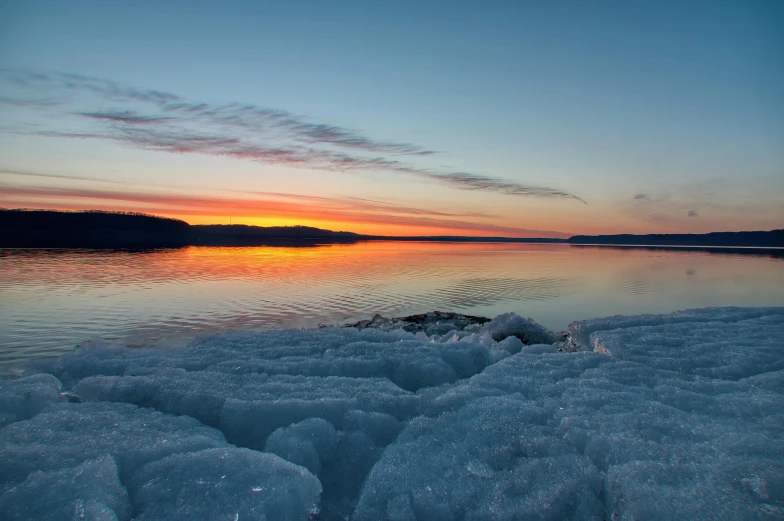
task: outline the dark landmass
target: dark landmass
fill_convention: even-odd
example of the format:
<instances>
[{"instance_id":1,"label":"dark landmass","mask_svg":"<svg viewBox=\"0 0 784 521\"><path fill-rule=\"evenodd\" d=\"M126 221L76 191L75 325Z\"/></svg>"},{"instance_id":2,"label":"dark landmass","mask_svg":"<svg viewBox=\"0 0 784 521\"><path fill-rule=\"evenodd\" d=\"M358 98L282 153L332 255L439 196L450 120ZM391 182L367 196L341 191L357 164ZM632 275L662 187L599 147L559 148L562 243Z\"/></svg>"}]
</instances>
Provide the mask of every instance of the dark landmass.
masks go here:
<instances>
[{"instance_id":1,"label":"dark landmass","mask_svg":"<svg viewBox=\"0 0 784 521\"><path fill-rule=\"evenodd\" d=\"M363 235L361 240L384 241L432 242L450 242L473 243L566 243L568 239L554 238L521 238L499 237L465 236L383 236Z\"/></svg>"},{"instance_id":2,"label":"dark landmass","mask_svg":"<svg viewBox=\"0 0 784 521\"><path fill-rule=\"evenodd\" d=\"M573 244L614 245L632 246L636 245L645 246L681 246L704 247L756 247L779 248L784 247L784 229L768 231L718 232L703 234L664 234L634 235L630 234L589 236L581 235L571 237L567 242Z\"/></svg>"},{"instance_id":3,"label":"dark landmass","mask_svg":"<svg viewBox=\"0 0 784 521\"><path fill-rule=\"evenodd\" d=\"M7 248L154 248L179 247L188 245L189 224L179 220L132 213L86 212L67 212L40 210L21 211L17 210L0 210L0 247Z\"/></svg>"},{"instance_id":4,"label":"dark landmass","mask_svg":"<svg viewBox=\"0 0 784 521\"><path fill-rule=\"evenodd\" d=\"M349 232L338 232L303 226L279 227L263 227L243 225L191 225L189 232L189 244L205 246L240 246L277 245L301 245L333 243L353 243L363 239L362 235Z\"/></svg>"},{"instance_id":5,"label":"dark landmass","mask_svg":"<svg viewBox=\"0 0 784 521\"><path fill-rule=\"evenodd\" d=\"M570 244L571 248L584 249L598 249L631 250L662 251L695 252L699 252L711 255L730 255L759 256L777 259L784 259L784 248L768 247L743 247L721 246L660 246L638 245L593 244Z\"/></svg>"},{"instance_id":6,"label":"dark landmass","mask_svg":"<svg viewBox=\"0 0 784 521\"><path fill-rule=\"evenodd\" d=\"M621 247L682 247L699 248L718 247L752 248L784 248L784 230L741 232L721 232L704 234L574 236L569 239L450 236L388 236L366 235L301 226L281 227L264 227L241 225L192 225L180 220L135 213L91 211L71 212L44 210L0 210L0 248L43 248L144 249L189 246L257 246L266 245L289 246L314 246L326 244L348 244L363 241L415 241L481 243L564 243L577 246L586 245Z\"/></svg>"},{"instance_id":7,"label":"dark landmass","mask_svg":"<svg viewBox=\"0 0 784 521\"><path fill-rule=\"evenodd\" d=\"M82 212L69 212L42 210L0 210L0 248L48 248L139 249L182 247L191 245L214 246L252 246L265 245L310 246L321 244L350 243L362 240L362 235L347 232L336 232L303 226L281 227L261 227L241 225L190 225L184 221L142 214L92 211Z\"/></svg>"}]
</instances>

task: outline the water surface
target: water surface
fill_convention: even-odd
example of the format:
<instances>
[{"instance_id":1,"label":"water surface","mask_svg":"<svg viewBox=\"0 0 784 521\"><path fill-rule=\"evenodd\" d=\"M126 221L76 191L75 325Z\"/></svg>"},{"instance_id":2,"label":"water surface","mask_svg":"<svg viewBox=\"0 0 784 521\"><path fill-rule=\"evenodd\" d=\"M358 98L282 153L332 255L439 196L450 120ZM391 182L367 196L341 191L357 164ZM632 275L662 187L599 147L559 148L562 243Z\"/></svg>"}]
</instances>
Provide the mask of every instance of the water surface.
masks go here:
<instances>
[{"instance_id":1,"label":"water surface","mask_svg":"<svg viewBox=\"0 0 784 521\"><path fill-rule=\"evenodd\" d=\"M755 306L784 305L784 261L780 256L761 254L751 255L714 251L627 249L573 246L557 244L368 243L307 248L256 247L250 248L195 247L142 252L82 250L0 250L0 361L63 353L91 338L137 346L181 347L197 335L219 331L254 328L313 327L321 323L337 323L368 318L375 314L395 316L441 310L488 316L512 310L558 331L574 320L617 314L657 313L702 306Z\"/></svg>"}]
</instances>

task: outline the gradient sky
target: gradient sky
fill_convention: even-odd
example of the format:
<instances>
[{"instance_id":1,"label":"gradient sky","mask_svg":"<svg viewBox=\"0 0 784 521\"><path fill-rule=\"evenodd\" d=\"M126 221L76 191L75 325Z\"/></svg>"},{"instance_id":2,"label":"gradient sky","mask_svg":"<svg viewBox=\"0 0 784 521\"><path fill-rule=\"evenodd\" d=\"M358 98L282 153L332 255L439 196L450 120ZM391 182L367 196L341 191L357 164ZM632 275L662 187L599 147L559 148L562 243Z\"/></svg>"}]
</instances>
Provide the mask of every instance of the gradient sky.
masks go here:
<instances>
[{"instance_id":1,"label":"gradient sky","mask_svg":"<svg viewBox=\"0 0 784 521\"><path fill-rule=\"evenodd\" d=\"M584 233L659 233L782 228L784 220L784 2L776 0L429 2L181 1L0 1L0 207L131 210L177 217L193 223L305 224L366 233L556 236Z\"/></svg>"}]
</instances>

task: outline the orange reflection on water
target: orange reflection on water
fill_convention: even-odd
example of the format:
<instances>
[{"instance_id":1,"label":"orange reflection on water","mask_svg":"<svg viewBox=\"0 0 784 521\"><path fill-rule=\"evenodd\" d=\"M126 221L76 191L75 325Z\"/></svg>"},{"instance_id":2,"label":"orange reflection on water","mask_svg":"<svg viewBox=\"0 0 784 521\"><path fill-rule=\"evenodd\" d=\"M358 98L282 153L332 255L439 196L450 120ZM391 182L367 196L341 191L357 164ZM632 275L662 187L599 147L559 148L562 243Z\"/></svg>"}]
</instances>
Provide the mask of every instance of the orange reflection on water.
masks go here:
<instances>
[{"instance_id":1,"label":"orange reflection on water","mask_svg":"<svg viewBox=\"0 0 784 521\"><path fill-rule=\"evenodd\" d=\"M229 329L284 327L311 327L321 323L339 323L372 317L375 313L396 316L439 310L489 316L511 311L533 318L551 329L562 330L570 321L617 314L658 313L694 307L784 305L784 263L780 257L673 250L620 249L547 244L369 242L304 248L278 247L229 248L199 247L142 252L73 250L0 250L0 350L26 349L35 352L59 352L93 336L141 346L183 342L198 334Z\"/></svg>"},{"instance_id":2,"label":"orange reflection on water","mask_svg":"<svg viewBox=\"0 0 784 521\"><path fill-rule=\"evenodd\" d=\"M627 249L591 247L575 247L559 244L406 242L372 242L304 247L192 247L143 251L61 250L0 250L4 288L18 284L57 286L80 284L137 284L185 283L206 279L269 281L282 276L301 280L328 281L341 273L363 278L375 274L382 278L399 279L417 272L424 272L438 278L504 274L515 278L545 274L594 279L637 276L646 280L673 279L674 272L683 268L694 276L699 266L703 272L724 271L740 262L743 267L753 262L758 268L750 271L739 270L728 277L735 280L780 278L781 264L763 255L753 257L702 251Z\"/></svg>"}]
</instances>

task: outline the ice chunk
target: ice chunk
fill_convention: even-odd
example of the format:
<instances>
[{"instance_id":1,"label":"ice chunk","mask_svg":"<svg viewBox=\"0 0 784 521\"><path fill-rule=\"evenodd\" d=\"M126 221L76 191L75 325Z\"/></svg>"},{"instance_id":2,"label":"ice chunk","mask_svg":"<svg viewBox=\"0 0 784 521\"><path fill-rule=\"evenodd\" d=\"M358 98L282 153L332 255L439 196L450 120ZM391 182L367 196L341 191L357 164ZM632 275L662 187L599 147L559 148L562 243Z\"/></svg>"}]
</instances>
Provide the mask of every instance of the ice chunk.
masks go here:
<instances>
[{"instance_id":1,"label":"ice chunk","mask_svg":"<svg viewBox=\"0 0 784 521\"><path fill-rule=\"evenodd\" d=\"M375 412L369 412L361 410L351 410L346 413L343 423L343 429L350 431L361 431L371 439L374 443L385 446L393 441L399 433L401 428L401 422L392 416L386 414Z\"/></svg>"},{"instance_id":2,"label":"ice chunk","mask_svg":"<svg viewBox=\"0 0 784 521\"><path fill-rule=\"evenodd\" d=\"M606 494L612 501L617 519L658 519L775 520L784 519L784 507L780 500L784 486L784 467L781 463L759 467L744 458L733 458L721 473L705 472L702 463L693 461L676 465L669 462L653 461L635 461L614 467L608 473L605 484Z\"/></svg>"},{"instance_id":3,"label":"ice chunk","mask_svg":"<svg viewBox=\"0 0 784 521\"><path fill-rule=\"evenodd\" d=\"M59 377L70 386L89 376L143 376L160 373L163 369L178 369L190 373L211 371L234 375L255 374L361 378L387 378L400 387L413 392L423 387L441 385L472 376L495 361L487 345L471 340L442 343L419 340L412 334L399 331L390 333L372 329L357 330L351 329L325 328L321 330L226 334L198 340L187 349L176 351L144 349L108 349L101 351L94 348L87 354L62 358L53 362L38 362L40 368Z\"/></svg>"},{"instance_id":4,"label":"ice chunk","mask_svg":"<svg viewBox=\"0 0 784 521\"><path fill-rule=\"evenodd\" d=\"M61 393L61 384L59 380L50 374L37 374L14 380L0 381L0 427L18 421L30 418L51 404L67 400Z\"/></svg>"},{"instance_id":5,"label":"ice chunk","mask_svg":"<svg viewBox=\"0 0 784 521\"><path fill-rule=\"evenodd\" d=\"M84 400L104 400L135 403L167 412L192 416L207 424L221 429L231 443L250 448L263 449L267 436L277 429L310 418L324 418L340 428L345 413L356 409L389 414L399 419L407 419L415 415L419 400L417 396L382 378L308 377L301 376L254 374L237 375L229 378L223 373L210 371L188 372L177 370L164 370L157 374L133 377L114 377L100 376L85 378L73 389Z\"/></svg>"},{"instance_id":6,"label":"ice chunk","mask_svg":"<svg viewBox=\"0 0 784 521\"><path fill-rule=\"evenodd\" d=\"M143 466L133 477L130 487L138 513L136 520L186 519L190 521L241 520L305 521L317 513L321 488L319 480L304 468L290 463L274 455L240 448L219 448L173 455Z\"/></svg>"},{"instance_id":7,"label":"ice chunk","mask_svg":"<svg viewBox=\"0 0 784 521\"><path fill-rule=\"evenodd\" d=\"M557 351L554 345L550 344L539 344L535 345L526 346L521 349L521 352L528 354L535 354L552 353Z\"/></svg>"},{"instance_id":8,"label":"ice chunk","mask_svg":"<svg viewBox=\"0 0 784 521\"><path fill-rule=\"evenodd\" d=\"M275 454L293 463L303 466L317 476L321 474L322 465L327 461L333 459L338 440L337 432L330 422L319 418L310 418L284 428L280 428L272 433L266 441L265 451Z\"/></svg>"},{"instance_id":9,"label":"ice chunk","mask_svg":"<svg viewBox=\"0 0 784 521\"><path fill-rule=\"evenodd\" d=\"M650 326L635 325L598 331L591 336L604 353L520 353L498 362L472 378L447 388L422 391L422 417L412 420L371 471L365 482L355 514L355 519L450 519L465 508L463 519L503 518L573 519L780 519L784 511L784 446L779 439L784 422L784 336L781 329L781 313L716 310L714 322L707 311L694 312L695 322L667 322L668 317L657 317ZM483 480L503 483L509 474L498 473L498 460L521 469L535 468L536 482L529 492L515 492L514 483L526 483L522 476L498 491L479 484ZM509 404L519 400L519 410Z\"/></svg>"},{"instance_id":10,"label":"ice chunk","mask_svg":"<svg viewBox=\"0 0 784 521\"><path fill-rule=\"evenodd\" d=\"M506 313L496 317L486 324L479 330L479 334L485 333L490 335L496 341L500 341L510 336L514 336L520 339L522 343L527 345L538 344L553 344L556 340L556 336L551 332L542 326L530 319L524 318L514 313Z\"/></svg>"},{"instance_id":11,"label":"ice chunk","mask_svg":"<svg viewBox=\"0 0 784 521\"><path fill-rule=\"evenodd\" d=\"M616 316L574 322L569 325L568 332L570 342L579 349L590 350L590 335L595 332L634 327L684 323L715 322L730 323L767 316L784 315L784 307L750 308L724 307L726 308L711 308L689 309L669 314L657 315Z\"/></svg>"},{"instance_id":12,"label":"ice chunk","mask_svg":"<svg viewBox=\"0 0 784 521\"><path fill-rule=\"evenodd\" d=\"M764 372L784 370L784 353L780 345L784 342L784 313L768 316L737 321L730 326L721 321L706 321L620 328L608 331L597 331L590 336L590 344L594 350L620 359L638 362L648 366L715 378L736 380Z\"/></svg>"},{"instance_id":13,"label":"ice chunk","mask_svg":"<svg viewBox=\"0 0 784 521\"><path fill-rule=\"evenodd\" d=\"M139 467L146 463L174 453L194 451L227 445L220 431L202 425L192 418L173 416L127 404L97 403L65 403L52 406L30 419L11 424L0 430L0 452L3 456L0 468L0 485L23 482L31 472L61 470L109 455L117 462L120 476L123 481Z\"/></svg>"},{"instance_id":14,"label":"ice chunk","mask_svg":"<svg viewBox=\"0 0 784 521\"><path fill-rule=\"evenodd\" d=\"M123 521L131 518L131 505L126 490L119 481L117 470L114 460L108 456L104 457L62 470L47 472L33 472L21 483L4 491L0 497L0 509L4 520L15 520L60 521L64 520Z\"/></svg>"},{"instance_id":15,"label":"ice chunk","mask_svg":"<svg viewBox=\"0 0 784 521\"><path fill-rule=\"evenodd\" d=\"M353 520L397 519L439 520L444 519L536 519L568 520L601 519L604 509L600 498L602 485L601 474L590 460L562 441L552 436L547 425L550 416L547 411L525 402L502 397L476 399L459 410L431 419L420 418L413 421L387 450L368 476Z\"/></svg>"},{"instance_id":16,"label":"ice chunk","mask_svg":"<svg viewBox=\"0 0 784 521\"><path fill-rule=\"evenodd\" d=\"M318 418L311 418L274 431L267 439L265 450L278 455L289 461L306 467L320 478L324 488L322 500L322 516L326 519L343 519L350 515L354 508L360 487L366 475L379 458L385 446L394 440L400 431L401 423L393 417L382 413L354 410L347 412L342 422L342 431L337 431L328 421Z\"/></svg>"}]
</instances>

